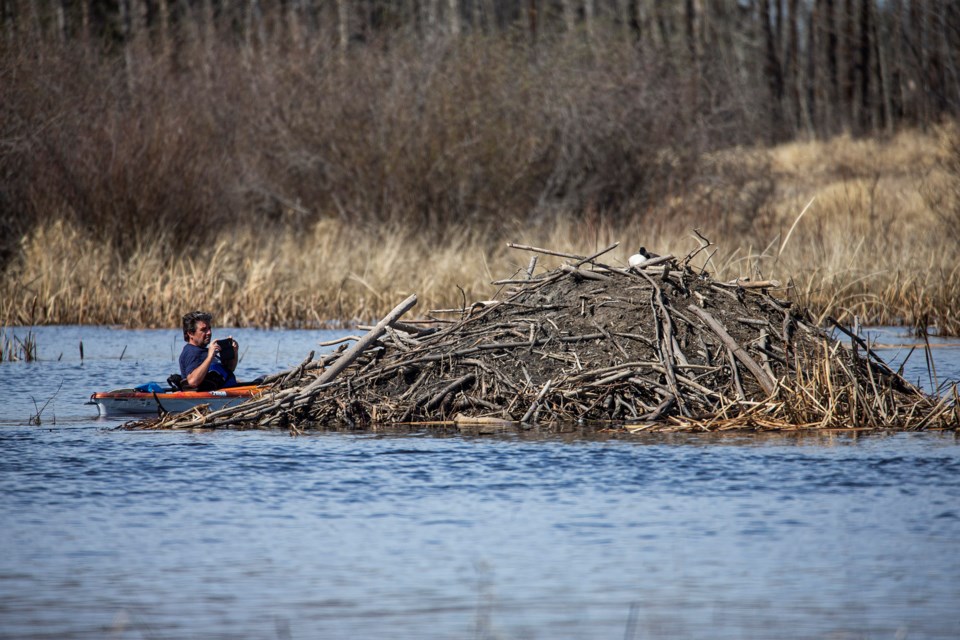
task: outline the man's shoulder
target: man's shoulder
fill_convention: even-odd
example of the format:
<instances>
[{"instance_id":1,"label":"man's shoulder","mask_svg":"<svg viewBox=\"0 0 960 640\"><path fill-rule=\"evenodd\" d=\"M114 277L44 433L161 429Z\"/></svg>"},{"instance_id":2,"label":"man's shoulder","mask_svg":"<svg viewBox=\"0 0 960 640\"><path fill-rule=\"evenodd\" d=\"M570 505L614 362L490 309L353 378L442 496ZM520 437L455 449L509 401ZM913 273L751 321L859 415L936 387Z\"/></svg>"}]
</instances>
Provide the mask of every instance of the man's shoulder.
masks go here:
<instances>
[{"instance_id":1,"label":"man's shoulder","mask_svg":"<svg viewBox=\"0 0 960 640\"><path fill-rule=\"evenodd\" d=\"M207 350L192 344L188 343L184 345L184 346L181 352L180 359L190 359L202 354L202 356L206 354Z\"/></svg>"}]
</instances>

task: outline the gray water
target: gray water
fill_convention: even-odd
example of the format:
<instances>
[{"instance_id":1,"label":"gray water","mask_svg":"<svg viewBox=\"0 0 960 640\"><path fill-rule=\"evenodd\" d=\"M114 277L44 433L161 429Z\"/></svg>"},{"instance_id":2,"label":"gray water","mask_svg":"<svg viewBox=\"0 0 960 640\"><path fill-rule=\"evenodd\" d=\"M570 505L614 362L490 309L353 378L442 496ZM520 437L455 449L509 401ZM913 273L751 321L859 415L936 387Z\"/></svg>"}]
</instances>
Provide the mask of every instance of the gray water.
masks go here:
<instances>
[{"instance_id":1,"label":"gray water","mask_svg":"<svg viewBox=\"0 0 960 640\"><path fill-rule=\"evenodd\" d=\"M175 331L133 331L88 327L48 327L35 330L41 362L0 364L0 638L960 638L960 447L954 434L762 436L670 436L593 440L528 436L486 438L322 433L293 438L280 432L121 432L84 402L91 392L165 378L175 370L181 341ZM344 332L233 330L241 346L240 377L253 377L298 364L321 341ZM960 378L960 348L935 349L938 380ZM931 386L922 352L908 361L907 377ZM40 426L28 424L40 408Z\"/></svg>"}]
</instances>

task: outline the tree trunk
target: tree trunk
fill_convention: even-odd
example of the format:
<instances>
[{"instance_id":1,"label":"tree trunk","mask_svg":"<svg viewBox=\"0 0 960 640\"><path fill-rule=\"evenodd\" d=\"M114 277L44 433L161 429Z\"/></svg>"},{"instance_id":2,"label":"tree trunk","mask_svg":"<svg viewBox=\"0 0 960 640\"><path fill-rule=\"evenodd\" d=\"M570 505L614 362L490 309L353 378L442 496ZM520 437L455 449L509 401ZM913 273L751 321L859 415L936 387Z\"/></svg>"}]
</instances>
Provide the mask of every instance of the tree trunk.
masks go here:
<instances>
[{"instance_id":1,"label":"tree trunk","mask_svg":"<svg viewBox=\"0 0 960 640\"><path fill-rule=\"evenodd\" d=\"M537 0L528 0L528 7L527 12L528 22L528 26L531 42L536 43L538 34L538 23L539 17L538 13ZM455 2L457 0L451 0L451 2Z\"/></svg>"},{"instance_id":2,"label":"tree trunk","mask_svg":"<svg viewBox=\"0 0 960 640\"><path fill-rule=\"evenodd\" d=\"M784 60L784 73L786 109L790 116L791 134L796 134L803 125L802 120L803 106L801 102L801 96L799 83L800 79L799 54L799 25L798 0L788 0L786 23L786 44Z\"/></svg>"},{"instance_id":3,"label":"tree trunk","mask_svg":"<svg viewBox=\"0 0 960 640\"><path fill-rule=\"evenodd\" d=\"M777 45L771 23L770 0L759 0L760 20L765 46L764 73L770 97L769 110L770 125L769 140L775 142L784 139L783 124L783 106L784 82L781 64L777 54Z\"/></svg>"},{"instance_id":4,"label":"tree trunk","mask_svg":"<svg viewBox=\"0 0 960 640\"><path fill-rule=\"evenodd\" d=\"M819 137L824 134L825 125L823 115L823 103L828 93L826 76L818 71L824 69L819 63L823 59L822 42L825 36L823 29L823 17L822 12L825 8L824 3L819 0L813 6L809 23L806 68L807 113L812 127Z\"/></svg>"},{"instance_id":5,"label":"tree trunk","mask_svg":"<svg viewBox=\"0 0 960 640\"><path fill-rule=\"evenodd\" d=\"M594 39L595 0L583 0L584 24L588 42L593 43Z\"/></svg>"},{"instance_id":6,"label":"tree trunk","mask_svg":"<svg viewBox=\"0 0 960 640\"><path fill-rule=\"evenodd\" d=\"M158 0L158 6L160 51L162 59L165 61L169 60L171 52L170 21L170 13L168 0Z\"/></svg>"},{"instance_id":7,"label":"tree trunk","mask_svg":"<svg viewBox=\"0 0 960 640\"><path fill-rule=\"evenodd\" d=\"M854 16L854 0L842 0L840 7L840 11L837 17L837 28L840 35L838 51L838 73L840 86L839 99L839 112L842 116L843 129L854 130L857 119L855 109L856 65L855 60L857 55L856 48L857 44L854 29L855 25Z\"/></svg>"},{"instance_id":8,"label":"tree trunk","mask_svg":"<svg viewBox=\"0 0 960 640\"><path fill-rule=\"evenodd\" d=\"M910 75L917 80L914 86L907 80L909 112L907 117L912 117L914 122L927 122L928 118L926 97L930 91L929 82L929 75L926 65L926 56L927 46L925 28L925 9L923 0L910 0L909 7L909 24L905 32L906 43L911 53L911 62Z\"/></svg>"},{"instance_id":9,"label":"tree trunk","mask_svg":"<svg viewBox=\"0 0 960 640\"><path fill-rule=\"evenodd\" d=\"M836 110L839 104L838 48L838 42L836 22L835 0L824 0L824 12L822 16L822 24L826 37L826 52L828 92L826 98L826 112L830 113ZM831 135L836 132L836 125L833 117L828 116L825 123Z\"/></svg>"},{"instance_id":10,"label":"tree trunk","mask_svg":"<svg viewBox=\"0 0 960 640\"><path fill-rule=\"evenodd\" d=\"M872 72L871 55L871 37L872 29L871 10L872 0L860 0L859 29L858 27L859 42L857 60L859 85L858 90L858 98L859 126L861 133L867 133L874 128L873 116L874 116L870 81Z\"/></svg>"},{"instance_id":11,"label":"tree trunk","mask_svg":"<svg viewBox=\"0 0 960 640\"><path fill-rule=\"evenodd\" d=\"M891 121L900 121L903 116L905 94L903 84L904 45L903 40L903 32L904 8L902 0L891 0L886 35L890 44L889 50L889 56L886 61L887 69L887 83L890 100L889 112Z\"/></svg>"},{"instance_id":12,"label":"tree trunk","mask_svg":"<svg viewBox=\"0 0 960 640\"><path fill-rule=\"evenodd\" d=\"M301 30L303 21L299 0L286 0L286 24L290 42L293 48L299 50L303 42L303 38Z\"/></svg>"},{"instance_id":13,"label":"tree trunk","mask_svg":"<svg viewBox=\"0 0 960 640\"><path fill-rule=\"evenodd\" d=\"M448 0L448 24L449 32L452 37L459 37L461 30L459 4L458 0Z\"/></svg>"},{"instance_id":14,"label":"tree trunk","mask_svg":"<svg viewBox=\"0 0 960 640\"><path fill-rule=\"evenodd\" d=\"M631 40L635 43L640 41L642 35L640 18L639 13L639 0L627 0L625 4L625 18L628 30L631 36Z\"/></svg>"},{"instance_id":15,"label":"tree trunk","mask_svg":"<svg viewBox=\"0 0 960 640\"><path fill-rule=\"evenodd\" d=\"M873 41L875 49L879 98L877 102L876 117L877 127L882 129L889 135L893 133L893 113L891 91L891 78L889 61L891 54L889 50L893 39L889 37L889 31L884 30L884 26L880 20L874 19L873 24ZM887 46L882 46L883 42L887 42Z\"/></svg>"},{"instance_id":16,"label":"tree trunk","mask_svg":"<svg viewBox=\"0 0 960 640\"><path fill-rule=\"evenodd\" d=\"M349 27L349 9L348 4L349 0L337 0L338 40L341 59L345 60L349 43L350 32Z\"/></svg>"},{"instance_id":17,"label":"tree trunk","mask_svg":"<svg viewBox=\"0 0 960 640\"><path fill-rule=\"evenodd\" d=\"M568 35L574 32L576 28L576 10L574 4L574 0L560 0L565 30Z\"/></svg>"},{"instance_id":18,"label":"tree trunk","mask_svg":"<svg viewBox=\"0 0 960 640\"><path fill-rule=\"evenodd\" d=\"M438 0L425 0L425 7L426 13L424 23L425 21L425 33L427 41L433 41L436 37L436 32L438 20Z\"/></svg>"}]
</instances>

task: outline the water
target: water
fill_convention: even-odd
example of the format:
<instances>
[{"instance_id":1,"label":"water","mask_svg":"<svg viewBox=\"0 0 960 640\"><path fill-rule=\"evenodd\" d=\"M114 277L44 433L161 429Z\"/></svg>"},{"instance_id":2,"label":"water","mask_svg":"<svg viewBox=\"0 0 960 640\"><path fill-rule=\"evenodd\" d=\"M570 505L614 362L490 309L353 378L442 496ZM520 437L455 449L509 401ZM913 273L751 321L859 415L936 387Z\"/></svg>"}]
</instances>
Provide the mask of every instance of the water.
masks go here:
<instances>
[{"instance_id":1,"label":"water","mask_svg":"<svg viewBox=\"0 0 960 640\"><path fill-rule=\"evenodd\" d=\"M175 370L180 338L174 332L64 327L37 329L41 363L0 363L0 638L750 638L960 638L960 447L954 434L763 436L651 436L640 439L484 438L324 433L295 438L275 432L120 432L83 402L94 391L165 378ZM298 364L329 332L234 330L242 352L241 377L253 377ZM936 350L939 378L960 377L960 348ZM907 375L928 384L922 353ZM38 427L27 424L35 409L46 405Z\"/></svg>"}]
</instances>

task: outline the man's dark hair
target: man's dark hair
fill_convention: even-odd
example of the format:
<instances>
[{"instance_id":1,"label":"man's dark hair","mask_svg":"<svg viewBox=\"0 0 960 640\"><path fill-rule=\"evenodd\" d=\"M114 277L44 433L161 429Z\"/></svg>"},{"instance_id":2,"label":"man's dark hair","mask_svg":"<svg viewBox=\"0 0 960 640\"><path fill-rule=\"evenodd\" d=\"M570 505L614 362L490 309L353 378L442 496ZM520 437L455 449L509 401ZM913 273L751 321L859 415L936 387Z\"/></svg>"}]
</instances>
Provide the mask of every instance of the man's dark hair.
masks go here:
<instances>
[{"instance_id":1,"label":"man's dark hair","mask_svg":"<svg viewBox=\"0 0 960 640\"><path fill-rule=\"evenodd\" d=\"M188 334L196 331L196 325L199 320L208 324L212 324L212 315L206 312L200 311L193 311L184 315L182 319L183 336L185 342L189 342Z\"/></svg>"}]
</instances>

